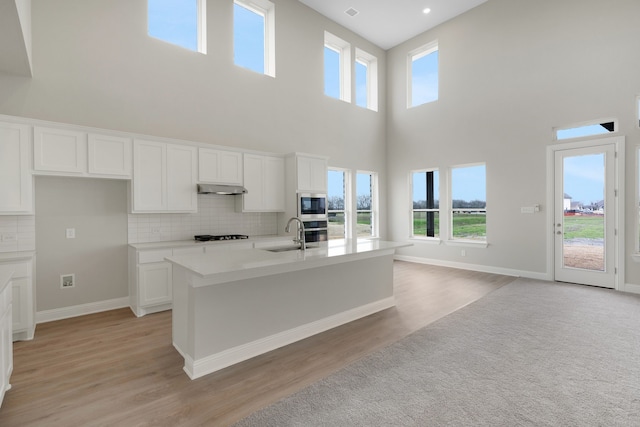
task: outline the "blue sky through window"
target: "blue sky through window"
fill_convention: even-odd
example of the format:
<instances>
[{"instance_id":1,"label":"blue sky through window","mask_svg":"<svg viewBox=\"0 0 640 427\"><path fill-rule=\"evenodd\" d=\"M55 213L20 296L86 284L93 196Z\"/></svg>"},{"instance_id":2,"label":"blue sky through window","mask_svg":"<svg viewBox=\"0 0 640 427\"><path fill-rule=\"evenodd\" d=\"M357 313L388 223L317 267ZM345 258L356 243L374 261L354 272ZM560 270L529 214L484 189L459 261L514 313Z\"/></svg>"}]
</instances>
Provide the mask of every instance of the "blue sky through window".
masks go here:
<instances>
[{"instance_id":1,"label":"blue sky through window","mask_svg":"<svg viewBox=\"0 0 640 427\"><path fill-rule=\"evenodd\" d=\"M486 202L486 165L475 165L477 166L458 167L452 168L451 174L452 184L451 182L452 200L463 200L468 202L477 200Z\"/></svg>"},{"instance_id":2,"label":"blue sky through window","mask_svg":"<svg viewBox=\"0 0 640 427\"><path fill-rule=\"evenodd\" d=\"M595 124L591 125L583 126L567 129L561 129L557 130L557 139L559 140L586 136L597 135L610 133L610 131L604 127L599 124Z\"/></svg>"},{"instance_id":3,"label":"blue sky through window","mask_svg":"<svg viewBox=\"0 0 640 427\"><path fill-rule=\"evenodd\" d=\"M411 72L412 79L411 88L411 106L415 106L434 101L438 99L438 50L429 54L418 58L412 61Z\"/></svg>"},{"instance_id":4,"label":"blue sky through window","mask_svg":"<svg viewBox=\"0 0 640 427\"><path fill-rule=\"evenodd\" d=\"M413 183L413 200L414 202L426 200L426 172L415 172L412 179ZM439 175L438 171L433 171L434 189L434 200L439 202Z\"/></svg>"},{"instance_id":5,"label":"blue sky through window","mask_svg":"<svg viewBox=\"0 0 640 427\"><path fill-rule=\"evenodd\" d=\"M605 154L599 154L565 157L564 162L564 193L568 194L576 202L581 202L586 205L604 200L605 172Z\"/></svg>"},{"instance_id":6,"label":"blue sky through window","mask_svg":"<svg viewBox=\"0 0 640 427\"><path fill-rule=\"evenodd\" d=\"M339 52L325 46L324 51L324 68L325 90L325 95L335 98L340 99L340 56Z\"/></svg>"},{"instance_id":7,"label":"blue sky through window","mask_svg":"<svg viewBox=\"0 0 640 427\"><path fill-rule=\"evenodd\" d=\"M356 61L355 65L356 79L355 86L356 84L356 105L366 108L368 107L368 86L367 82L368 76L368 67L366 64Z\"/></svg>"},{"instance_id":8,"label":"blue sky through window","mask_svg":"<svg viewBox=\"0 0 640 427\"><path fill-rule=\"evenodd\" d=\"M265 37L265 17L238 4L234 4L234 64L260 73L264 73Z\"/></svg>"},{"instance_id":9,"label":"blue sky through window","mask_svg":"<svg viewBox=\"0 0 640 427\"><path fill-rule=\"evenodd\" d=\"M198 13L197 0L148 0L148 35L194 51L198 51Z\"/></svg>"}]
</instances>

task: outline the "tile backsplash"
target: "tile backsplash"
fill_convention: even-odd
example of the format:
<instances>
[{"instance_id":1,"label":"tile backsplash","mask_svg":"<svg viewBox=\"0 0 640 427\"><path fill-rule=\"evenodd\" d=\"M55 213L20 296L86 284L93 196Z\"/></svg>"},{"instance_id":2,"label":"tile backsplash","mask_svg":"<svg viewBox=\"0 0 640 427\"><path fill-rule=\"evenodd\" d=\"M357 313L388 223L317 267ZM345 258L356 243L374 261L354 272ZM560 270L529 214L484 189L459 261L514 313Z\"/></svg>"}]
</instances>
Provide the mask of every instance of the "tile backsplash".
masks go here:
<instances>
[{"instance_id":1,"label":"tile backsplash","mask_svg":"<svg viewBox=\"0 0 640 427\"><path fill-rule=\"evenodd\" d=\"M244 234L252 236L277 234L277 213L240 213L235 211L235 196L213 195L198 195L198 212L183 214L128 214L128 243L142 243L179 240L191 240L195 234Z\"/></svg>"},{"instance_id":2,"label":"tile backsplash","mask_svg":"<svg viewBox=\"0 0 640 427\"><path fill-rule=\"evenodd\" d=\"M35 216L31 215L24 215L8 216L0 215L0 252L35 251Z\"/></svg>"}]
</instances>

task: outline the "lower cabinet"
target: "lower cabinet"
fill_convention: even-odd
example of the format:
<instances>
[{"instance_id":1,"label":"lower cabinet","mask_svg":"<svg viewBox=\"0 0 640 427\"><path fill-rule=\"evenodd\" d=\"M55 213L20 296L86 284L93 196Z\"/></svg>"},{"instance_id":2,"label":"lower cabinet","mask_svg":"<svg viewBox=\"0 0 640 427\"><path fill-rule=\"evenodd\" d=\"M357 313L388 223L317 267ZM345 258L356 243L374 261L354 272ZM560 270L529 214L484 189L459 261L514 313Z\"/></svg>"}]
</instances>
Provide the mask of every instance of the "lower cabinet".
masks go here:
<instances>
[{"instance_id":1,"label":"lower cabinet","mask_svg":"<svg viewBox=\"0 0 640 427\"><path fill-rule=\"evenodd\" d=\"M138 272L140 306L144 307L155 306L172 302L172 265L168 262L155 263L139 265Z\"/></svg>"},{"instance_id":2,"label":"lower cabinet","mask_svg":"<svg viewBox=\"0 0 640 427\"><path fill-rule=\"evenodd\" d=\"M12 319L12 287L11 283L5 284L0 282L0 407L6 391L10 389L10 378L13 368Z\"/></svg>"},{"instance_id":3,"label":"lower cabinet","mask_svg":"<svg viewBox=\"0 0 640 427\"><path fill-rule=\"evenodd\" d=\"M16 255L16 258L10 259L8 254L4 257L0 258L0 265L8 266L14 273L12 279L12 333L13 341L33 340L35 332L35 296L33 274L35 258L33 255Z\"/></svg>"}]
</instances>

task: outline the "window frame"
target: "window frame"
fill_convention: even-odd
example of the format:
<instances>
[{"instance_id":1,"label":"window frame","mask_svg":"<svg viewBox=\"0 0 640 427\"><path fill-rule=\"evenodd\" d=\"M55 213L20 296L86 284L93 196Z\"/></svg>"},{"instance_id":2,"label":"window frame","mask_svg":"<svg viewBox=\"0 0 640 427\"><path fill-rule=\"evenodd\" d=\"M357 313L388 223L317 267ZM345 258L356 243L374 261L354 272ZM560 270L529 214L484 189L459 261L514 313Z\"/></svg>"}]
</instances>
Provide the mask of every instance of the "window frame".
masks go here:
<instances>
[{"instance_id":1,"label":"window frame","mask_svg":"<svg viewBox=\"0 0 640 427\"><path fill-rule=\"evenodd\" d=\"M409 226L410 230L410 239L415 239L439 242L442 240L442 212L441 214L442 207L440 186L442 183L441 175L438 168L429 168L425 169L411 170L409 173L410 203L410 222ZM418 209L414 208L414 202L413 198L414 190L414 175L420 173L428 173L430 172L434 172L438 173L438 184L439 188L437 190L440 196L438 202L438 208L420 208ZM432 212L436 213L439 219L439 225L436 236L420 235L415 235L414 219L415 221L415 212ZM428 189L427 187L425 196L428 197Z\"/></svg>"},{"instance_id":2,"label":"window frame","mask_svg":"<svg viewBox=\"0 0 640 427\"><path fill-rule=\"evenodd\" d=\"M263 17L264 21L264 62L263 73L242 66L234 63L238 67L244 68L257 73L266 75L275 78L276 76L275 38L275 4L268 0L234 0L233 4L244 8ZM234 53L235 51L235 39L234 41ZM235 26L235 16L233 24Z\"/></svg>"},{"instance_id":3,"label":"window frame","mask_svg":"<svg viewBox=\"0 0 640 427\"><path fill-rule=\"evenodd\" d=\"M340 100L346 102L351 102L351 45L347 42L329 32L325 31L324 34L324 47L332 50L338 53L339 57L339 91L340 95L339 98L334 98L333 96L327 95L326 86L326 74L325 77L325 88L324 92L327 97ZM326 72L326 66L324 66L322 70Z\"/></svg>"},{"instance_id":4,"label":"window frame","mask_svg":"<svg viewBox=\"0 0 640 427\"><path fill-rule=\"evenodd\" d=\"M344 239L350 238L353 234L351 230L351 226L352 222L351 217L351 171L347 169L332 167L327 167L327 173L332 172L338 172L343 174L343 210L328 210L327 213L333 213L342 212L344 216ZM327 197L329 197L329 190L327 187ZM329 235L329 239L331 239L331 235ZM328 178L327 182L329 182Z\"/></svg>"},{"instance_id":5,"label":"window frame","mask_svg":"<svg viewBox=\"0 0 640 427\"><path fill-rule=\"evenodd\" d=\"M353 235L355 238L374 239L379 238L379 205L378 182L378 175L376 172L363 170L357 170L355 173L355 179L356 185L353 212L354 210L355 222L353 225ZM357 202L358 189L357 187L358 175L370 175L371 206L371 210L366 210L358 209ZM359 236L357 232L357 215L362 212L371 212L371 234L368 236Z\"/></svg>"},{"instance_id":6,"label":"window frame","mask_svg":"<svg viewBox=\"0 0 640 427\"><path fill-rule=\"evenodd\" d=\"M487 193L487 166L486 162L477 162L474 163L455 165L448 168L447 180L448 182L447 206L448 218L448 233L446 243L450 245L475 246L488 247L487 219L488 217L487 201L485 200L485 208L453 208L453 173L454 169L459 169L480 166L484 166L485 170L485 196ZM453 217L454 213L460 211L485 211L485 234L484 239L476 239L454 238L454 230Z\"/></svg>"},{"instance_id":7,"label":"window frame","mask_svg":"<svg viewBox=\"0 0 640 427\"><path fill-rule=\"evenodd\" d=\"M583 139L596 138L601 138L611 136L615 136L619 130L619 123L617 118L604 118L597 120L593 120L575 123L568 125L553 128L553 137L554 141L559 141L563 142ZM566 130L582 128L582 127L597 126L606 123L613 123L615 130L604 133L597 133L578 136L570 137L559 137L559 132Z\"/></svg>"},{"instance_id":8,"label":"window frame","mask_svg":"<svg viewBox=\"0 0 640 427\"><path fill-rule=\"evenodd\" d=\"M430 101L419 103L421 104L413 104L413 88L414 84L413 79L413 65L414 61L421 59L435 52L439 52L439 45L437 39L409 52L407 58L407 107L408 109L435 102L439 100L439 88L440 66L440 61L438 56L437 70L436 68L438 79L436 98Z\"/></svg>"},{"instance_id":9,"label":"window frame","mask_svg":"<svg viewBox=\"0 0 640 427\"><path fill-rule=\"evenodd\" d=\"M207 40L206 0L194 0L196 3L196 48L195 50L183 45L177 43L173 41L150 34L150 24L151 26L150 17L149 5L147 2L147 35L150 37L178 47L202 54L207 54Z\"/></svg>"},{"instance_id":10,"label":"window frame","mask_svg":"<svg viewBox=\"0 0 640 427\"><path fill-rule=\"evenodd\" d=\"M377 58L373 55L368 53L356 47L355 52L355 63L359 63L367 68L366 77L366 89L367 101L365 106L359 105L357 102L358 96L357 87L357 73L356 76L356 88L355 105L374 111L378 112L378 63Z\"/></svg>"}]
</instances>

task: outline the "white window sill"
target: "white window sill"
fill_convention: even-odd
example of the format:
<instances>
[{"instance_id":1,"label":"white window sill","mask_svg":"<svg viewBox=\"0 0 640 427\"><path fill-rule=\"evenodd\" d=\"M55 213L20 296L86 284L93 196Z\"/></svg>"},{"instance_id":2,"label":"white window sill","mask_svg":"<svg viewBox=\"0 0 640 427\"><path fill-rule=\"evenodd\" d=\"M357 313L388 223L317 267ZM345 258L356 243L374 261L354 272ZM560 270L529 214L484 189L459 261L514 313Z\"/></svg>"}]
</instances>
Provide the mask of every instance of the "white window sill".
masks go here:
<instances>
[{"instance_id":1,"label":"white window sill","mask_svg":"<svg viewBox=\"0 0 640 427\"><path fill-rule=\"evenodd\" d=\"M633 256L632 257L635 262L639 262L640 264L640 253L635 253L631 255Z\"/></svg>"},{"instance_id":2,"label":"white window sill","mask_svg":"<svg viewBox=\"0 0 640 427\"><path fill-rule=\"evenodd\" d=\"M484 242L467 240L447 240L443 242L448 246L472 247L480 248L484 248L488 247L488 244L485 240Z\"/></svg>"},{"instance_id":3,"label":"white window sill","mask_svg":"<svg viewBox=\"0 0 640 427\"><path fill-rule=\"evenodd\" d=\"M433 238L423 237L411 236L409 239L410 241L422 244L439 245L443 242L440 238Z\"/></svg>"}]
</instances>

